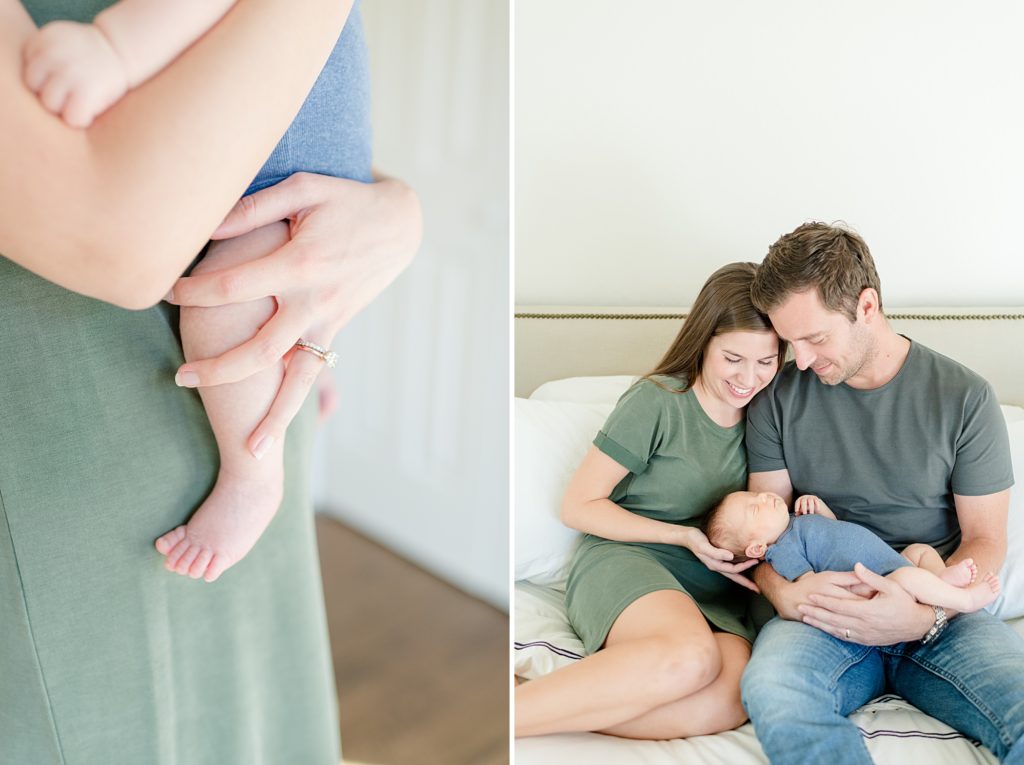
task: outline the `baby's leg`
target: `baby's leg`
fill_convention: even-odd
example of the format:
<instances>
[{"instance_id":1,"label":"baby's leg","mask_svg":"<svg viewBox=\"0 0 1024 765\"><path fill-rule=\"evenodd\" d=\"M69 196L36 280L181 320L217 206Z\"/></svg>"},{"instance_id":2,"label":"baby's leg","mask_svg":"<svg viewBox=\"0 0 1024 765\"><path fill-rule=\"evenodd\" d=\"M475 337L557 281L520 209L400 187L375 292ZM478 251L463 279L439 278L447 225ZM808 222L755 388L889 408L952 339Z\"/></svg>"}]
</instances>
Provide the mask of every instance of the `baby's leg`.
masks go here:
<instances>
[{"instance_id":1,"label":"baby's leg","mask_svg":"<svg viewBox=\"0 0 1024 765\"><path fill-rule=\"evenodd\" d=\"M999 579L989 572L978 582L970 586L960 587L949 584L925 569L907 565L892 572L886 577L897 582L919 602L953 609L963 613L976 611L991 603L998 597L1000 590Z\"/></svg>"},{"instance_id":2,"label":"baby's leg","mask_svg":"<svg viewBox=\"0 0 1024 765\"><path fill-rule=\"evenodd\" d=\"M912 563L919 568L924 568L939 577L944 581L956 587L964 587L973 583L977 576L977 567L971 558L967 558L951 566L947 566L936 550L929 545L918 543L906 547L902 554Z\"/></svg>"},{"instance_id":3,"label":"baby's leg","mask_svg":"<svg viewBox=\"0 0 1024 765\"><path fill-rule=\"evenodd\" d=\"M283 488L283 443L274 443L258 461L247 448L247 439L267 413L283 378L283 362L270 368L235 384L198 388L220 451L220 468L215 488L186 524L178 527L156 540L157 550L166 555L165 566L170 570L210 582L247 554L269 524L281 501ZM180 325L186 360L214 357L249 340L274 313L275 303L271 297L260 300L212 308L182 307ZM277 222L240 237L211 244L206 256L195 266L194 273L216 271L261 257L288 241L288 225Z\"/></svg>"}]
</instances>

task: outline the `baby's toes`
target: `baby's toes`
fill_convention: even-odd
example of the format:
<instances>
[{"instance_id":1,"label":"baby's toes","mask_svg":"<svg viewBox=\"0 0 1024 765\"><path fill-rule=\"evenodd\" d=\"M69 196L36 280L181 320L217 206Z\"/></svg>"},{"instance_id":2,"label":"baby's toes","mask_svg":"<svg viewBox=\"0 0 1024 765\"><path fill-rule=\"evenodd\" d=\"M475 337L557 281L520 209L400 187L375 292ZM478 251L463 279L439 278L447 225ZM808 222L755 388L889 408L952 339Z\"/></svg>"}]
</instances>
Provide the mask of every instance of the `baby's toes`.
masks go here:
<instances>
[{"instance_id":1,"label":"baby's toes","mask_svg":"<svg viewBox=\"0 0 1024 765\"><path fill-rule=\"evenodd\" d=\"M156 549L162 554L167 555L185 536L185 526L179 526L163 535L156 540L155 545Z\"/></svg>"},{"instance_id":2,"label":"baby's toes","mask_svg":"<svg viewBox=\"0 0 1024 765\"><path fill-rule=\"evenodd\" d=\"M204 575L213 556L213 551L208 548L203 548L199 555L195 559L190 566L188 570L188 576L194 579L198 579Z\"/></svg>"},{"instance_id":3,"label":"baby's toes","mask_svg":"<svg viewBox=\"0 0 1024 765\"><path fill-rule=\"evenodd\" d=\"M202 548L193 542L181 556L176 563L173 569L175 573L186 575L189 569L192 564L202 551Z\"/></svg>"},{"instance_id":4,"label":"baby's toes","mask_svg":"<svg viewBox=\"0 0 1024 765\"><path fill-rule=\"evenodd\" d=\"M165 568L171 571L174 570L179 560L187 551L191 547L191 543L185 535L167 554L165 560Z\"/></svg>"},{"instance_id":5,"label":"baby's toes","mask_svg":"<svg viewBox=\"0 0 1024 765\"><path fill-rule=\"evenodd\" d=\"M211 560L204 577L205 582L213 582L231 565L231 561L229 557L220 553L216 553Z\"/></svg>"}]
</instances>

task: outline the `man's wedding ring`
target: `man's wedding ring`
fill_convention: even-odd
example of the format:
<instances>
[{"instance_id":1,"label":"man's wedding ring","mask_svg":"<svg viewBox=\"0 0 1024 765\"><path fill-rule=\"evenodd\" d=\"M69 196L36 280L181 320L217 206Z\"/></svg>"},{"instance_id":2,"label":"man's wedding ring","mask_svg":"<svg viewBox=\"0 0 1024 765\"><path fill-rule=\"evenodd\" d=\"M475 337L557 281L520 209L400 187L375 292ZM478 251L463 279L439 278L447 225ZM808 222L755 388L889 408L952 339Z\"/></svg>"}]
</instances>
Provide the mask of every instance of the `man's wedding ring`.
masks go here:
<instances>
[{"instance_id":1,"label":"man's wedding ring","mask_svg":"<svg viewBox=\"0 0 1024 765\"><path fill-rule=\"evenodd\" d=\"M845 638L848 642L850 639L850 630L847 628L845 631Z\"/></svg>"},{"instance_id":2,"label":"man's wedding ring","mask_svg":"<svg viewBox=\"0 0 1024 765\"><path fill-rule=\"evenodd\" d=\"M338 359L337 353L314 343L300 339L295 343L295 347L310 353L318 357L330 368L334 368Z\"/></svg>"}]
</instances>

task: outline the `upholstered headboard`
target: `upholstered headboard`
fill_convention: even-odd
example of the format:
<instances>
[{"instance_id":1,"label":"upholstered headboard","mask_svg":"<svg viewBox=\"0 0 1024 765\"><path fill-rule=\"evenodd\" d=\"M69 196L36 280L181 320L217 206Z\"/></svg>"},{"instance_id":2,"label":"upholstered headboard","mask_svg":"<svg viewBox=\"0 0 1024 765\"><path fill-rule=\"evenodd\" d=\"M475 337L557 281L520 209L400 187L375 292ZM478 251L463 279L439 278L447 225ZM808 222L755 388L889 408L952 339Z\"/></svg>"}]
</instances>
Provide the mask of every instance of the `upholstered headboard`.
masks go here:
<instances>
[{"instance_id":1,"label":"upholstered headboard","mask_svg":"<svg viewBox=\"0 0 1024 765\"><path fill-rule=\"evenodd\" d=\"M585 375L642 374L650 370L668 347L686 315L686 309L653 307L631 308L544 306L519 306L515 315L515 396L528 396L538 385L550 380ZM894 309L887 314L895 330L970 367L992 383L1001 403L1024 405L1024 305L1004 308L949 308L941 307Z\"/></svg>"}]
</instances>

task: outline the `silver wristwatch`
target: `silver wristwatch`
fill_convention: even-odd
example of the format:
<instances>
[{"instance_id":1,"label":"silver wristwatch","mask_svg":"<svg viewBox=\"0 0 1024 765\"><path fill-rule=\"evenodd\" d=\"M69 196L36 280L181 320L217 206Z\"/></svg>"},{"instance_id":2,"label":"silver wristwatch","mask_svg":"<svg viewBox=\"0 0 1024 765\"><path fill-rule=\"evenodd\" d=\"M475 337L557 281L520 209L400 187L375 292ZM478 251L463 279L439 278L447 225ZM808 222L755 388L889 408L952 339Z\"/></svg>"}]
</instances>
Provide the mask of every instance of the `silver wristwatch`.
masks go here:
<instances>
[{"instance_id":1,"label":"silver wristwatch","mask_svg":"<svg viewBox=\"0 0 1024 765\"><path fill-rule=\"evenodd\" d=\"M935 621L928 631L920 641L922 645L928 644L936 639L946 627L948 622L945 609L939 606L933 606L935 617Z\"/></svg>"}]
</instances>

